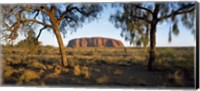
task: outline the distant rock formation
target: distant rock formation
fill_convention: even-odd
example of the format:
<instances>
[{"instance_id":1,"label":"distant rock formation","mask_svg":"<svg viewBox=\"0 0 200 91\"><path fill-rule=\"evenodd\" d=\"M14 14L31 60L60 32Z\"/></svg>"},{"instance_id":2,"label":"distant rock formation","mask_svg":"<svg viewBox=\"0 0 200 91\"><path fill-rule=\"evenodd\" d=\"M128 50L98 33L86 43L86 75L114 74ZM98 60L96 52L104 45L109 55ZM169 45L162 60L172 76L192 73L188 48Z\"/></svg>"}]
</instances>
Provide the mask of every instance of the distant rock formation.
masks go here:
<instances>
[{"instance_id":1,"label":"distant rock formation","mask_svg":"<svg viewBox=\"0 0 200 91\"><path fill-rule=\"evenodd\" d=\"M67 46L68 47L102 47L100 48L107 47L113 47L117 48L124 47L123 43L121 41L114 39L109 38L97 37L94 37L90 38L79 38L70 40Z\"/></svg>"}]
</instances>

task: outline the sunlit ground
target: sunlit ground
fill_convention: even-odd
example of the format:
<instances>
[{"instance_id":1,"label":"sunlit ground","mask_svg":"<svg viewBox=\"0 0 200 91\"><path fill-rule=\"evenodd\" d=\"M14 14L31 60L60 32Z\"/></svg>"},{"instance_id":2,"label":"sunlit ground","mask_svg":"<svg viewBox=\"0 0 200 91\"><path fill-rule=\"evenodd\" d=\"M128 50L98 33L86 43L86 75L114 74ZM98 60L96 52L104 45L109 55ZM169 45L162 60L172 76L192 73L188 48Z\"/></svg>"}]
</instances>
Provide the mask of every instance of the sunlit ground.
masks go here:
<instances>
[{"instance_id":1,"label":"sunlit ground","mask_svg":"<svg viewBox=\"0 0 200 91\"><path fill-rule=\"evenodd\" d=\"M39 47L34 50L30 52L30 50L25 48L2 47L3 59L3 85L15 85L19 86L23 85L34 86L51 86L49 85L58 86L113 86L120 87L118 86L135 87L179 87L194 88L194 48L190 47L186 48L157 48L156 55L157 53L157 58L154 67L154 71L147 71L148 55L148 51L141 48L66 48L67 56L69 67L62 67L60 64L60 57L58 48L54 48L50 46L48 47Z\"/></svg>"}]
</instances>

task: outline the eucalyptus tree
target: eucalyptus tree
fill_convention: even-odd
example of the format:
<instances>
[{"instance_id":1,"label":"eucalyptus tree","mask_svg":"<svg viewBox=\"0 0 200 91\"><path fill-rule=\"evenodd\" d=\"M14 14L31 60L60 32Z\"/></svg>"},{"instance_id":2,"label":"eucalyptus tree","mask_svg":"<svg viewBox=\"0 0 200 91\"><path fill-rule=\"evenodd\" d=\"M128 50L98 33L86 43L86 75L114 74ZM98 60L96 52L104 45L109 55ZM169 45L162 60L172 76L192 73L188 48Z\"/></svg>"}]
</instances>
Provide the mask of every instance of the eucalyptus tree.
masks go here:
<instances>
[{"instance_id":1,"label":"eucalyptus tree","mask_svg":"<svg viewBox=\"0 0 200 91\"><path fill-rule=\"evenodd\" d=\"M41 34L43 30L53 31L57 39L57 41L59 45L59 49L61 54L62 64L64 66L68 66L67 62L64 44L62 38L62 33L65 38L67 31L76 31L78 27L79 28L82 27L83 23L92 21L93 20L98 18L99 14L99 13L102 9L102 7L100 4L88 3L82 3L84 4L78 3L69 3L67 4L25 4L19 5L15 4L5 5L1 5L2 21L2 28L1 30L4 35L3 34L4 39L7 39L8 41L12 41L16 39L19 34L20 31L25 32L29 31L30 29L39 30L39 35L38 33L37 39L37 41Z\"/></svg>"},{"instance_id":2,"label":"eucalyptus tree","mask_svg":"<svg viewBox=\"0 0 200 91\"><path fill-rule=\"evenodd\" d=\"M167 24L171 24L171 29L169 29L169 43L172 39L171 33L178 35L180 31L179 29L179 25L183 24L184 26L193 32L195 32L195 8L196 3L194 2L160 2L162 3L154 2L143 2L141 3L124 3L118 4L114 3L113 6L122 7L121 10L116 10L118 11L114 14L110 16L110 20L114 25L116 28L120 28L122 29L122 33L121 35L125 37L125 40L129 40L131 44L135 43L138 45L142 45L146 48L149 44L149 40L150 42L150 49L149 54L148 69L152 71L152 66L156 58L156 53L155 55L156 47L156 33L157 29L159 32L159 28L157 28L158 24L167 23Z\"/></svg>"}]
</instances>

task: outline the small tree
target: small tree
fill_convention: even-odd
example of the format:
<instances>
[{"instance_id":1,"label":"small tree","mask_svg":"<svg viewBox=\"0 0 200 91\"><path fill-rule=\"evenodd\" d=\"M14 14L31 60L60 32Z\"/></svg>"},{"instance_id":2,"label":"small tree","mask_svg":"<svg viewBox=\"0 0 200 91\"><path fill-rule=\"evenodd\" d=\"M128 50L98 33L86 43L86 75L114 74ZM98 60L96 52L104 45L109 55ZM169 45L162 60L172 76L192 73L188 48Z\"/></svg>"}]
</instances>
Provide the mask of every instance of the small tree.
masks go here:
<instances>
[{"instance_id":1,"label":"small tree","mask_svg":"<svg viewBox=\"0 0 200 91\"><path fill-rule=\"evenodd\" d=\"M3 26L2 26L5 33L4 37L7 39L11 40L15 40L17 38L19 30L28 30L32 28L33 30L40 28L39 31L37 38L38 39L44 29L45 30L53 31L56 36L60 51L61 55L62 63L63 66L67 66L67 62L65 50L64 45L62 38L61 33L65 36L65 35L69 30L74 31L78 28L82 26L82 24L87 21L86 20L90 21L97 18L98 16L98 11L99 13L102 9L101 5L97 4L92 4L87 3L83 4L33 4L13 5L15 4L9 5L2 5L2 19Z\"/></svg>"},{"instance_id":2,"label":"small tree","mask_svg":"<svg viewBox=\"0 0 200 91\"><path fill-rule=\"evenodd\" d=\"M41 45L41 42L37 41L35 32L33 30L29 30L31 31L28 31L28 35L27 38L26 38L23 40L19 41L17 45L15 46L20 47L29 47L27 48L31 49L39 45Z\"/></svg>"},{"instance_id":3,"label":"small tree","mask_svg":"<svg viewBox=\"0 0 200 91\"><path fill-rule=\"evenodd\" d=\"M150 41L150 46L148 68L150 70L152 70L152 66L156 58L156 53L155 55L156 47L156 36L157 26L160 22L160 24L164 22L171 23L173 29L169 31L169 41L171 41L171 33L177 35L179 34L179 30L178 23L181 22L186 28L191 29L192 29L194 33L195 29L195 16L195 2L168 2L156 3L151 2L147 3L125 3L118 5L116 5L122 7L122 11L118 10L115 15L111 15L110 20L114 23L115 27L120 28L122 29L122 33L121 35L125 37L125 40L129 40L131 44L135 42L137 46L138 45L148 46L148 42ZM116 6L115 4L112 6Z\"/></svg>"}]
</instances>

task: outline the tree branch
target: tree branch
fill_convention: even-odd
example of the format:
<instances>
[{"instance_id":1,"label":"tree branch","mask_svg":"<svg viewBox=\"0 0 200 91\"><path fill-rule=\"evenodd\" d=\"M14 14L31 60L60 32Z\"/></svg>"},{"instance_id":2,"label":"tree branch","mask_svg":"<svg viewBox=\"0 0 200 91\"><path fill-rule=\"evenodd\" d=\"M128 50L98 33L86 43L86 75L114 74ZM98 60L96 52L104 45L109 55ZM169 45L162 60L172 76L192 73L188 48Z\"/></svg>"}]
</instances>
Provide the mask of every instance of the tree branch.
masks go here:
<instances>
[{"instance_id":1,"label":"tree branch","mask_svg":"<svg viewBox=\"0 0 200 91\"><path fill-rule=\"evenodd\" d=\"M65 18L68 12L71 12L70 7L73 5L71 4L69 4L66 8L64 13L63 11L63 13L58 19L59 24L61 20Z\"/></svg>"},{"instance_id":2,"label":"tree branch","mask_svg":"<svg viewBox=\"0 0 200 91\"><path fill-rule=\"evenodd\" d=\"M36 19L36 18L39 14L39 10L36 10L36 16L35 14L34 19Z\"/></svg>"},{"instance_id":3,"label":"tree branch","mask_svg":"<svg viewBox=\"0 0 200 91\"><path fill-rule=\"evenodd\" d=\"M46 4L43 4L42 7L47 11L49 11L49 9Z\"/></svg>"},{"instance_id":4,"label":"tree branch","mask_svg":"<svg viewBox=\"0 0 200 91\"><path fill-rule=\"evenodd\" d=\"M8 18L11 14L12 13L14 12L17 7L16 5L15 7L11 8L9 12L6 14L4 18Z\"/></svg>"},{"instance_id":5,"label":"tree branch","mask_svg":"<svg viewBox=\"0 0 200 91\"><path fill-rule=\"evenodd\" d=\"M76 7L72 7L71 9L70 7L70 11L76 10L78 12L85 16L91 15L90 14L94 11L86 12L84 10L80 10L80 9Z\"/></svg>"},{"instance_id":6,"label":"tree branch","mask_svg":"<svg viewBox=\"0 0 200 91\"><path fill-rule=\"evenodd\" d=\"M10 28L12 29L17 23L16 21Z\"/></svg>"},{"instance_id":7,"label":"tree branch","mask_svg":"<svg viewBox=\"0 0 200 91\"><path fill-rule=\"evenodd\" d=\"M37 20L31 19L27 20L27 19L23 20L20 21L24 22L32 22L40 24L44 26L50 27L51 29L52 26L48 24L46 24Z\"/></svg>"},{"instance_id":8,"label":"tree branch","mask_svg":"<svg viewBox=\"0 0 200 91\"><path fill-rule=\"evenodd\" d=\"M132 16L132 17L137 19L144 20L149 23L152 21L148 20L148 17L142 17L136 16Z\"/></svg>"},{"instance_id":9,"label":"tree branch","mask_svg":"<svg viewBox=\"0 0 200 91\"><path fill-rule=\"evenodd\" d=\"M10 28L9 26L7 23L3 22L3 23L8 30L12 32L12 28L11 27L15 25L15 22Z\"/></svg>"},{"instance_id":10,"label":"tree branch","mask_svg":"<svg viewBox=\"0 0 200 91\"><path fill-rule=\"evenodd\" d=\"M158 21L169 18L173 16L179 15L182 14L189 13L193 11L194 11L195 7L194 9L194 4L189 4L189 5L182 7L175 11L172 11L171 14L158 18ZM186 11L183 10L188 8L192 8L188 10L184 10Z\"/></svg>"},{"instance_id":11,"label":"tree branch","mask_svg":"<svg viewBox=\"0 0 200 91\"><path fill-rule=\"evenodd\" d=\"M19 18L17 18L17 20L13 25L9 26L5 21L5 19L3 19L3 23L8 30L12 32L17 32L15 31L19 28L20 22Z\"/></svg>"},{"instance_id":12,"label":"tree branch","mask_svg":"<svg viewBox=\"0 0 200 91\"><path fill-rule=\"evenodd\" d=\"M42 8L35 5L33 6L32 7L48 15L48 12L43 9Z\"/></svg>"},{"instance_id":13,"label":"tree branch","mask_svg":"<svg viewBox=\"0 0 200 91\"><path fill-rule=\"evenodd\" d=\"M38 36L36 38L36 42L38 42L38 40L42 32L42 30L46 29L47 27L45 25L44 27L40 29Z\"/></svg>"},{"instance_id":14,"label":"tree branch","mask_svg":"<svg viewBox=\"0 0 200 91\"><path fill-rule=\"evenodd\" d=\"M193 7L194 7L195 4L189 4L187 5L182 7L177 10L178 11L179 11Z\"/></svg>"},{"instance_id":15,"label":"tree branch","mask_svg":"<svg viewBox=\"0 0 200 91\"><path fill-rule=\"evenodd\" d=\"M36 20L36 18L39 14L40 11L38 10L36 10L36 14L33 19ZM30 29L31 27L34 23L35 22L33 22L32 22L29 27Z\"/></svg>"},{"instance_id":16,"label":"tree branch","mask_svg":"<svg viewBox=\"0 0 200 91\"><path fill-rule=\"evenodd\" d=\"M146 11L152 14L154 13L149 9L144 7L142 7L138 5L134 6L139 9L145 10Z\"/></svg>"},{"instance_id":17,"label":"tree branch","mask_svg":"<svg viewBox=\"0 0 200 91\"><path fill-rule=\"evenodd\" d=\"M54 15L55 11L55 6L56 8L55 4L51 4L50 10Z\"/></svg>"},{"instance_id":18,"label":"tree branch","mask_svg":"<svg viewBox=\"0 0 200 91\"><path fill-rule=\"evenodd\" d=\"M77 23L79 22L75 19L71 17L67 16L65 16L66 21L67 19L71 19L69 20L74 21L76 23Z\"/></svg>"}]
</instances>

